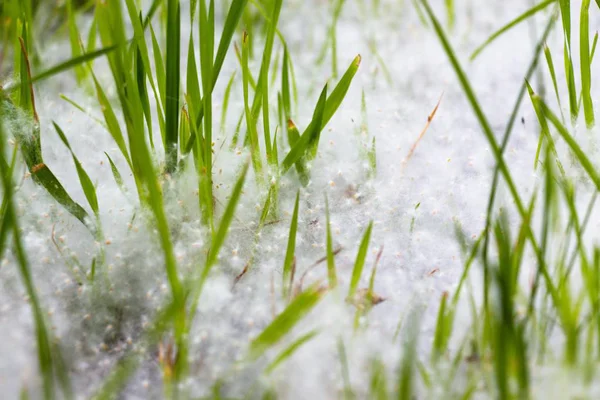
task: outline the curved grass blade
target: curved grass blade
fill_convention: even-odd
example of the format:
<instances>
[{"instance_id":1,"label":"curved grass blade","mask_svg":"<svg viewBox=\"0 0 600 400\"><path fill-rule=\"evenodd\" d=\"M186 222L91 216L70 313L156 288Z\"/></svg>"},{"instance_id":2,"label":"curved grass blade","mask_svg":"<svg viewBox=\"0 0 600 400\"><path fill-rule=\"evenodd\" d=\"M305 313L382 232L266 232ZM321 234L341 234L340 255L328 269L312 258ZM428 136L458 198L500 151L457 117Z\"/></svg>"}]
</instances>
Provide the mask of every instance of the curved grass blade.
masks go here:
<instances>
[{"instance_id":1,"label":"curved grass blade","mask_svg":"<svg viewBox=\"0 0 600 400\"><path fill-rule=\"evenodd\" d=\"M48 69L34 76L28 80L28 83L35 83L49 78L83 64L110 53L119 47L119 45L112 45L90 53L87 53L79 57L75 57ZM8 85L2 89L8 93L12 92L17 87L14 85Z\"/></svg>"},{"instance_id":2,"label":"curved grass blade","mask_svg":"<svg viewBox=\"0 0 600 400\"><path fill-rule=\"evenodd\" d=\"M278 342L296 326L316 305L322 297L324 292L315 286L309 288L296 297L286 308L283 312L276 317L262 332L262 333L251 342L248 353L248 359L251 361L257 359Z\"/></svg>"},{"instance_id":3,"label":"curved grass blade","mask_svg":"<svg viewBox=\"0 0 600 400\"><path fill-rule=\"evenodd\" d=\"M60 127L53 121L53 125L61 140L70 152L72 156L75 165L82 189L87 200L94 213L94 214L98 215L99 213L98 201L95 187L91 179L87 173L82 166L79 160L74 153L64 133Z\"/></svg>"},{"instance_id":4,"label":"curved grass blade","mask_svg":"<svg viewBox=\"0 0 600 400\"><path fill-rule=\"evenodd\" d=\"M474 51L470 57L471 62L491 43L503 34L520 23L526 20L546 8L550 5L556 2L558 0L545 0L544 2L540 3L529 9L505 25L493 34L482 44Z\"/></svg>"},{"instance_id":5,"label":"curved grass blade","mask_svg":"<svg viewBox=\"0 0 600 400\"><path fill-rule=\"evenodd\" d=\"M314 330L297 339L279 354L269 365L265 370L265 374L269 374L275 370L278 366L289 358L302 346L314 338L318 333L318 331Z\"/></svg>"}]
</instances>

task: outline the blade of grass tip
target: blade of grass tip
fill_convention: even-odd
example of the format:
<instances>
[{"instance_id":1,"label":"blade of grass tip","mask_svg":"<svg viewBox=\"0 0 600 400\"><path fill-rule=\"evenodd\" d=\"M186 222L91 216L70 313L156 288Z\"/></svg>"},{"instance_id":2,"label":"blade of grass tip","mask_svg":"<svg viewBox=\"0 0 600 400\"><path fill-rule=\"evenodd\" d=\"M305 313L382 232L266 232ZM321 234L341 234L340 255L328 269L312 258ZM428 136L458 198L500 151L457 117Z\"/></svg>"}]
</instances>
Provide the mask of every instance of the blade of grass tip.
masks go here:
<instances>
[{"instance_id":1,"label":"blade of grass tip","mask_svg":"<svg viewBox=\"0 0 600 400\"><path fill-rule=\"evenodd\" d=\"M348 294L348 299L353 299L361 277L365 262L372 230L373 222L371 221L368 226L363 236L356 258L352 274L351 281Z\"/></svg>"},{"instance_id":2,"label":"blade of grass tip","mask_svg":"<svg viewBox=\"0 0 600 400\"><path fill-rule=\"evenodd\" d=\"M583 0L581 5L580 22L580 63L581 75L582 93L584 113L587 127L591 128L595 122L593 104L591 94L591 60L589 56L590 52L589 43L589 14L590 0Z\"/></svg>"},{"instance_id":3,"label":"blade of grass tip","mask_svg":"<svg viewBox=\"0 0 600 400\"><path fill-rule=\"evenodd\" d=\"M329 286L330 290L337 286L337 279L335 263L335 258L332 241L330 218L328 199L325 195L326 211L326 241L327 263Z\"/></svg>"},{"instance_id":4,"label":"blade of grass tip","mask_svg":"<svg viewBox=\"0 0 600 400\"><path fill-rule=\"evenodd\" d=\"M119 45L112 45L90 53L87 53L79 57L76 57L62 63L56 65L40 73L33 76L28 82L31 83L36 83L44 80L83 64L110 53L117 49ZM6 93L10 93L18 87L14 84L5 86L3 89Z\"/></svg>"},{"instance_id":5,"label":"blade of grass tip","mask_svg":"<svg viewBox=\"0 0 600 400\"><path fill-rule=\"evenodd\" d=\"M288 236L288 242L284 261L282 279L282 287L283 295L286 299L290 293L291 285L290 278L295 257L296 237L298 226L299 195L299 191L297 191L293 213Z\"/></svg>"},{"instance_id":6,"label":"blade of grass tip","mask_svg":"<svg viewBox=\"0 0 600 400\"><path fill-rule=\"evenodd\" d=\"M75 164L81 187L88 202L95 215L98 216L99 212L98 200L97 198L96 189L91 179L74 153L62 129L53 121L53 125L62 142L67 148L71 154L74 164Z\"/></svg>"},{"instance_id":7,"label":"blade of grass tip","mask_svg":"<svg viewBox=\"0 0 600 400\"><path fill-rule=\"evenodd\" d=\"M317 304L323 296L324 291L316 286L312 286L294 298L284 311L275 318L250 344L247 356L249 362L255 360L262 356L267 350L275 345L297 325Z\"/></svg>"},{"instance_id":8,"label":"blade of grass tip","mask_svg":"<svg viewBox=\"0 0 600 400\"><path fill-rule=\"evenodd\" d=\"M547 65L550 73L553 86L557 101L561 114L562 119L564 120L564 116L558 88L555 70L553 61L552 56L550 50L548 46L544 46L544 52Z\"/></svg>"},{"instance_id":9,"label":"blade of grass tip","mask_svg":"<svg viewBox=\"0 0 600 400\"><path fill-rule=\"evenodd\" d=\"M472 61L491 43L494 41L500 36L512 28L535 15L537 13L545 9L550 5L556 3L557 0L547 0L540 3L529 9L505 25L489 37L484 43L477 47L475 51L471 54L470 59Z\"/></svg>"},{"instance_id":10,"label":"blade of grass tip","mask_svg":"<svg viewBox=\"0 0 600 400\"><path fill-rule=\"evenodd\" d=\"M211 247L209 250L205 266L199 278L193 283L192 294L192 305L190 309L190 315L189 320L192 321L196 311L199 298L205 281L212 268L216 262L220 249L225 241L232 221L235 213L235 209L240 199L248 170L249 164L246 162L243 167L240 175L233 189L218 228L211 240ZM191 322L188 326L191 327Z\"/></svg>"},{"instance_id":11,"label":"blade of grass tip","mask_svg":"<svg viewBox=\"0 0 600 400\"><path fill-rule=\"evenodd\" d=\"M72 99L63 94L60 94L59 97L77 109L91 118L96 122L106 129L108 129L105 123L100 119L95 116L88 110L84 108L79 104Z\"/></svg>"},{"instance_id":12,"label":"blade of grass tip","mask_svg":"<svg viewBox=\"0 0 600 400\"><path fill-rule=\"evenodd\" d=\"M168 0L167 7L167 32L166 41L167 45L166 64L166 96L165 119L166 136L165 139L165 171L171 174L176 171L178 159L179 109L180 69L180 7L179 0Z\"/></svg>"},{"instance_id":13,"label":"blade of grass tip","mask_svg":"<svg viewBox=\"0 0 600 400\"><path fill-rule=\"evenodd\" d=\"M298 349L311 340L318 334L318 331L314 330L302 336L293 342L276 357L268 366L265 370L265 374L269 374L273 372L279 365L291 357Z\"/></svg>"}]
</instances>

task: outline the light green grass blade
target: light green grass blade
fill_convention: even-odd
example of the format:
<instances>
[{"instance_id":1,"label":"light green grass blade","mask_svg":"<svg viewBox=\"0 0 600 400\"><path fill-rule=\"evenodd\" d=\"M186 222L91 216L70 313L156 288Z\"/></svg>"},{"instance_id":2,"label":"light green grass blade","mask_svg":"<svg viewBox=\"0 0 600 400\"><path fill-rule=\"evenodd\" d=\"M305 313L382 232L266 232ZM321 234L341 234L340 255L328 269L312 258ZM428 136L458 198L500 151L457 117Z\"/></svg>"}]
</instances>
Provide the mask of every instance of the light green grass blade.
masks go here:
<instances>
[{"instance_id":1,"label":"light green grass blade","mask_svg":"<svg viewBox=\"0 0 600 400\"><path fill-rule=\"evenodd\" d=\"M60 127L53 121L53 125L61 140L71 153L84 194L90 206L95 214L98 215L99 213L98 199L97 198L96 189L92 182L90 177L82 166L79 160L74 153L70 145L66 136Z\"/></svg>"},{"instance_id":2,"label":"light green grass blade","mask_svg":"<svg viewBox=\"0 0 600 400\"><path fill-rule=\"evenodd\" d=\"M356 258L352 274L351 280L347 298L352 299L356 292L363 271L368 249L373 225L373 222L371 221L368 226L364 234L361 242L359 248Z\"/></svg>"},{"instance_id":3,"label":"light green grass blade","mask_svg":"<svg viewBox=\"0 0 600 400\"><path fill-rule=\"evenodd\" d=\"M589 14L590 0L582 0L580 18L580 62L581 76L582 94L584 113L587 127L590 128L594 125L595 121L593 105L591 94L591 65L589 41Z\"/></svg>"},{"instance_id":4,"label":"light green grass blade","mask_svg":"<svg viewBox=\"0 0 600 400\"><path fill-rule=\"evenodd\" d=\"M397 398L399 400L411 400L414 398L415 386L415 368L418 360L417 353L417 343L420 324L420 319L416 310L412 311L407 322L408 330L408 336L405 340L401 362L398 375Z\"/></svg>"},{"instance_id":5,"label":"light green grass blade","mask_svg":"<svg viewBox=\"0 0 600 400\"><path fill-rule=\"evenodd\" d=\"M471 60L473 60L491 43L495 40L500 36L512 28L524 21L530 18L550 5L556 3L557 0L546 0L542 2L529 9L491 35L488 39L475 50L470 57Z\"/></svg>"},{"instance_id":6,"label":"light green grass blade","mask_svg":"<svg viewBox=\"0 0 600 400\"><path fill-rule=\"evenodd\" d=\"M548 46L544 46L544 53L546 61L551 77L555 94L562 118L564 119L558 86L557 82L555 69L552 57L550 50Z\"/></svg>"},{"instance_id":7,"label":"light green grass blade","mask_svg":"<svg viewBox=\"0 0 600 400\"><path fill-rule=\"evenodd\" d=\"M73 68L91 61L99 57L103 56L112 52L120 46L115 45L113 46L109 46L91 53L87 53L79 57L76 57L52 67L44 71L33 76L28 82L31 83L36 83L52 77L60 73L64 72ZM13 85L8 85L2 89L8 93L17 88Z\"/></svg>"},{"instance_id":8,"label":"light green grass blade","mask_svg":"<svg viewBox=\"0 0 600 400\"><path fill-rule=\"evenodd\" d=\"M167 32L166 41L167 45L166 62L166 96L165 119L166 136L165 139L165 159L166 165L164 170L168 173L172 173L176 171L178 160L179 113L180 71L180 7L179 0L168 0L167 23Z\"/></svg>"},{"instance_id":9,"label":"light green grass blade","mask_svg":"<svg viewBox=\"0 0 600 400\"><path fill-rule=\"evenodd\" d=\"M69 32L69 36L71 48L71 53L73 58L79 57L83 55L83 50L79 31L76 22L74 9L73 0L67 0L66 5ZM76 77L79 84L81 85L86 77L88 71L80 65L74 67Z\"/></svg>"},{"instance_id":10,"label":"light green grass blade","mask_svg":"<svg viewBox=\"0 0 600 400\"><path fill-rule=\"evenodd\" d=\"M337 286L337 279L335 263L335 257L333 247L331 229L329 207L327 196L325 197L326 209L326 244L327 264L328 274L329 288L332 289Z\"/></svg>"},{"instance_id":11,"label":"light green grass blade","mask_svg":"<svg viewBox=\"0 0 600 400\"><path fill-rule=\"evenodd\" d=\"M127 193L127 189L125 186L121 175L118 169L109 155L106 152L104 153L109 161L110 167L115 181L123 193Z\"/></svg>"},{"instance_id":12,"label":"light green grass blade","mask_svg":"<svg viewBox=\"0 0 600 400\"><path fill-rule=\"evenodd\" d=\"M551 110L547 107L545 103L538 95L534 95L533 98L539 105L543 113L549 121L553 124L557 131L572 151L581 165L588 174L590 178L598 190L600 190L600 175L593 164L566 128Z\"/></svg>"},{"instance_id":13,"label":"light green grass blade","mask_svg":"<svg viewBox=\"0 0 600 400\"><path fill-rule=\"evenodd\" d=\"M121 128L113 108L100 84L99 83L94 73L92 71L92 76L96 89L98 100L105 119L106 125L110 134L130 167L133 168L132 164L122 132Z\"/></svg>"},{"instance_id":14,"label":"light green grass blade","mask_svg":"<svg viewBox=\"0 0 600 400\"><path fill-rule=\"evenodd\" d=\"M236 71L234 71L231 76L228 82L224 93L222 109L221 115L220 126L221 133L224 134L226 130L226 120L231 92L236 75Z\"/></svg>"},{"instance_id":15,"label":"light green grass blade","mask_svg":"<svg viewBox=\"0 0 600 400\"><path fill-rule=\"evenodd\" d=\"M192 321L196 311L199 298L204 284L211 270L215 264L220 250L226 239L231 223L233 219L236 207L241 197L243 187L249 167L247 162L244 166L231 194L217 231L213 235L211 242L211 247L208 254L205 266L199 278L194 283L192 290L192 306L190 309L190 315L189 320Z\"/></svg>"},{"instance_id":16,"label":"light green grass blade","mask_svg":"<svg viewBox=\"0 0 600 400\"><path fill-rule=\"evenodd\" d=\"M311 340L318 334L318 331L314 330L297 339L279 354L269 365L265 370L265 374L269 374L273 372L277 367L291 357L298 349Z\"/></svg>"},{"instance_id":17,"label":"light green grass blade","mask_svg":"<svg viewBox=\"0 0 600 400\"><path fill-rule=\"evenodd\" d=\"M317 304L323 296L323 291L314 286L309 288L293 299L283 312L276 317L250 344L248 355L249 360L255 360L260 357L270 348L276 344L296 326Z\"/></svg>"},{"instance_id":18,"label":"light green grass blade","mask_svg":"<svg viewBox=\"0 0 600 400\"><path fill-rule=\"evenodd\" d=\"M292 283L290 280L292 269L295 257L296 237L298 226L299 197L299 190L296 195L294 209L291 222L288 236L288 240L286 252L283 266L282 283L283 296L286 297L289 295Z\"/></svg>"}]
</instances>

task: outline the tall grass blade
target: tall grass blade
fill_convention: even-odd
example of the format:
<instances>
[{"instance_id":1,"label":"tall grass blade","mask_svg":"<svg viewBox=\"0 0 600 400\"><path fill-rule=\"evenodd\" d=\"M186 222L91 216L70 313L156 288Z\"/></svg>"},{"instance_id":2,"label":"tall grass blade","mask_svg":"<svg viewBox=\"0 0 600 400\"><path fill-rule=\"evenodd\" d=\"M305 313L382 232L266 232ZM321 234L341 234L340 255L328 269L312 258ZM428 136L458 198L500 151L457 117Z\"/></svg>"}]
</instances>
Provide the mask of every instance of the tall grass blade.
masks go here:
<instances>
[{"instance_id":1,"label":"tall grass blade","mask_svg":"<svg viewBox=\"0 0 600 400\"><path fill-rule=\"evenodd\" d=\"M589 14L590 0L582 0L580 19L580 58L581 80L583 105L586 124L589 129L594 125L595 121L593 105L591 94L591 65L589 41Z\"/></svg>"},{"instance_id":2,"label":"tall grass blade","mask_svg":"<svg viewBox=\"0 0 600 400\"><path fill-rule=\"evenodd\" d=\"M167 34L166 38L167 42L166 65L166 96L165 119L166 136L165 139L165 157L166 165L165 169L167 173L172 173L176 171L178 160L179 113L180 70L180 7L179 0L168 0L167 7Z\"/></svg>"}]
</instances>

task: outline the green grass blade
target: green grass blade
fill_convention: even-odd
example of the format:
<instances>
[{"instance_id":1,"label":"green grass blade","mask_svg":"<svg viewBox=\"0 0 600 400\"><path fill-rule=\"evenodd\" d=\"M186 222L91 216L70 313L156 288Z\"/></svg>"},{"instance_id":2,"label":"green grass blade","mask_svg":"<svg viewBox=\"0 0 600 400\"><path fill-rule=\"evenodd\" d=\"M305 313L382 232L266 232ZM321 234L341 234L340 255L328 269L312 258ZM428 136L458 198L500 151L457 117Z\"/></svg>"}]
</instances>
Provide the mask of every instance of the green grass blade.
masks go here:
<instances>
[{"instance_id":1,"label":"green grass blade","mask_svg":"<svg viewBox=\"0 0 600 400\"><path fill-rule=\"evenodd\" d=\"M52 67L40 73L33 76L28 82L33 83L39 82L80 65L84 64L104 55L111 53L119 47L118 45L114 45L89 53L87 53L79 57L76 57ZM3 90L8 93L17 88L13 85L7 85Z\"/></svg>"},{"instance_id":2,"label":"green grass blade","mask_svg":"<svg viewBox=\"0 0 600 400\"><path fill-rule=\"evenodd\" d=\"M313 119L304 133L300 136L282 162L281 167L281 175L285 174L289 169L293 165L303 157L308 157L317 144L320 131L324 125L324 114L326 109L327 85L326 85L321 93L313 114Z\"/></svg>"},{"instance_id":3,"label":"green grass blade","mask_svg":"<svg viewBox=\"0 0 600 400\"><path fill-rule=\"evenodd\" d=\"M165 119L166 136L165 139L165 159L166 165L164 170L168 173L172 173L176 171L178 160L179 111L180 71L180 7L179 0L168 0L167 23L167 31L166 74L166 96Z\"/></svg>"},{"instance_id":4,"label":"green grass blade","mask_svg":"<svg viewBox=\"0 0 600 400\"><path fill-rule=\"evenodd\" d=\"M368 226L364 234L361 242L359 248L356 258L353 270L348 294L348 298L352 299L354 296L358 287L364 266L366 258L373 225L373 222L371 221Z\"/></svg>"},{"instance_id":5,"label":"green grass blade","mask_svg":"<svg viewBox=\"0 0 600 400\"><path fill-rule=\"evenodd\" d=\"M255 360L261 356L270 348L278 342L294 328L317 304L323 296L323 291L318 288L313 286L294 298L284 311L275 318L250 344L248 355L249 360Z\"/></svg>"},{"instance_id":6,"label":"green grass blade","mask_svg":"<svg viewBox=\"0 0 600 400\"><path fill-rule=\"evenodd\" d=\"M296 171L297 171L300 182L305 187L309 184L310 178L306 164L305 159L301 157L295 164ZM292 149L298 141L300 137L299 131L293 121L290 118L287 122L288 141Z\"/></svg>"},{"instance_id":7,"label":"green grass blade","mask_svg":"<svg viewBox=\"0 0 600 400\"><path fill-rule=\"evenodd\" d=\"M190 321L192 320L197 308L197 303L203 287L204 283L216 261L220 250L226 238L235 213L235 209L241 197L243 187L249 167L247 162L244 166L231 194L217 231L213 235L210 248L204 268L199 278L194 284L192 298L192 306L190 309Z\"/></svg>"},{"instance_id":8,"label":"green grass blade","mask_svg":"<svg viewBox=\"0 0 600 400\"><path fill-rule=\"evenodd\" d=\"M224 93L222 109L221 116L220 125L221 133L224 133L226 129L226 118L228 110L230 96L234 81L235 81L236 71L234 71L231 76L228 82Z\"/></svg>"},{"instance_id":9,"label":"green grass blade","mask_svg":"<svg viewBox=\"0 0 600 400\"><path fill-rule=\"evenodd\" d=\"M591 94L591 65L589 41L589 14L590 0L583 0L581 5L580 24L580 63L581 75L582 93L584 113L587 127L591 128L595 122L593 104Z\"/></svg>"},{"instance_id":10,"label":"green grass blade","mask_svg":"<svg viewBox=\"0 0 600 400\"><path fill-rule=\"evenodd\" d=\"M90 177L81 165L80 161L75 155L71 148L66 136L60 127L53 121L53 125L61 140L69 150L72 156L75 165L82 189L87 200L94 213L97 215L99 214L99 209L95 186L93 184Z\"/></svg>"},{"instance_id":11,"label":"green grass blade","mask_svg":"<svg viewBox=\"0 0 600 400\"><path fill-rule=\"evenodd\" d=\"M106 152L104 153L109 161L110 167L115 181L123 193L127 193L127 189L125 186L121 175L118 169L109 155Z\"/></svg>"},{"instance_id":12,"label":"green grass blade","mask_svg":"<svg viewBox=\"0 0 600 400\"><path fill-rule=\"evenodd\" d=\"M550 50L547 46L544 46L544 53L547 65L550 73L553 86L558 105L562 116L564 121L564 116L563 114L561 101L557 83L556 74L552 57Z\"/></svg>"},{"instance_id":13,"label":"green grass blade","mask_svg":"<svg viewBox=\"0 0 600 400\"><path fill-rule=\"evenodd\" d=\"M500 36L512 28L535 15L537 13L543 10L553 3L556 3L557 0L546 0L542 2L529 9L505 25L493 34L482 44L474 51L470 57L471 60L473 60L491 43L495 40Z\"/></svg>"},{"instance_id":14,"label":"green grass blade","mask_svg":"<svg viewBox=\"0 0 600 400\"><path fill-rule=\"evenodd\" d=\"M327 265L328 273L329 287L332 289L337 286L337 279L333 246L332 239L330 219L329 206L327 197L325 198L326 206L326 243Z\"/></svg>"},{"instance_id":15,"label":"green grass blade","mask_svg":"<svg viewBox=\"0 0 600 400\"><path fill-rule=\"evenodd\" d=\"M296 237L298 226L299 197L299 190L296 195L294 209L291 222L288 236L288 240L286 252L283 267L283 271L282 278L283 276L282 288L284 297L287 297L290 292L292 282L290 280L293 265L295 257Z\"/></svg>"},{"instance_id":16,"label":"green grass blade","mask_svg":"<svg viewBox=\"0 0 600 400\"><path fill-rule=\"evenodd\" d=\"M574 154L581 165L588 174L590 178L598 190L600 190L600 175L593 164L566 128L551 110L546 105L542 99L538 96L534 94L533 98L539 105L543 113L546 117L553 125Z\"/></svg>"},{"instance_id":17,"label":"green grass blade","mask_svg":"<svg viewBox=\"0 0 600 400\"><path fill-rule=\"evenodd\" d=\"M275 370L278 366L289 358L302 346L314 338L318 333L318 331L314 330L297 339L279 354L268 366L265 370L265 374L269 374Z\"/></svg>"}]
</instances>

